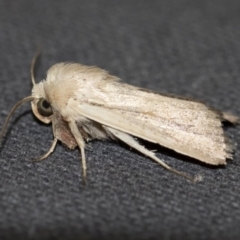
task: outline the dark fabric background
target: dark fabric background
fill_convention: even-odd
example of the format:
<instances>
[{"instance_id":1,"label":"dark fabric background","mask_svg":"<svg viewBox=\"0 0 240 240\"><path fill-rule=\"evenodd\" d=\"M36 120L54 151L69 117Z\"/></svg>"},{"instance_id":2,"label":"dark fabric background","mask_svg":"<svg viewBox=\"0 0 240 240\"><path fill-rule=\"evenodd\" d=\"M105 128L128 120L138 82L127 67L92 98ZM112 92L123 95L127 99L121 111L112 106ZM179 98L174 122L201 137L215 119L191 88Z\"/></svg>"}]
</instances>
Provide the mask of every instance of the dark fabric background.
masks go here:
<instances>
[{"instance_id":1,"label":"dark fabric background","mask_svg":"<svg viewBox=\"0 0 240 240\"><path fill-rule=\"evenodd\" d=\"M15 114L9 126L7 134L0 146L0 239L236 239L240 237L240 149L236 147L234 160L224 167L211 167L179 155L155 145L143 142L148 148L157 150L157 155L170 165L178 169L193 175L201 174L205 181L194 184L171 173L152 161L122 144L106 141L94 141L88 144L87 157L88 174L87 185L83 186L81 178L82 173L78 150L70 151L59 143L54 153L46 160L40 163L33 163L29 161L36 158L48 150L52 139L51 127L40 123L31 112L30 104L25 104ZM48 68L55 63L63 61L79 62L85 64L99 66L120 77L127 83L167 93L172 93L201 100L218 109L240 115L239 103L240 83L240 0L192 1L179 0L153 1L115 1L43 0L39 1L31 0L5 1L0 0L0 129L10 109L17 101L31 94L31 84L29 76L29 66L38 44L42 45L44 51L36 73L38 81L44 78ZM240 144L240 126L226 128L226 133L236 144Z\"/></svg>"}]
</instances>

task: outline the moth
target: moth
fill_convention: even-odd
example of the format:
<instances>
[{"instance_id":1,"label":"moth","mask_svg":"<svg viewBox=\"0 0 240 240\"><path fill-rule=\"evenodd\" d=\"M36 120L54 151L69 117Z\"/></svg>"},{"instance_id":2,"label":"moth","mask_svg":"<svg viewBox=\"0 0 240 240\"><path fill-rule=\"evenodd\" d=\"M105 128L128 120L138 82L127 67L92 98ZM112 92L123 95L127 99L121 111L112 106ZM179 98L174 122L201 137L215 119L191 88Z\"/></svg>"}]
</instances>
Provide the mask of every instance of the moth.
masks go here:
<instances>
[{"instance_id":1,"label":"moth","mask_svg":"<svg viewBox=\"0 0 240 240\"><path fill-rule=\"evenodd\" d=\"M10 118L15 110L23 103L30 101L33 113L43 123L52 123L53 141L49 151L37 160L44 160L53 152L58 140L71 149L80 148L84 180L86 176L85 142L95 139L110 139L119 140L153 160L172 172L192 180L197 180L185 173L172 168L156 156L154 152L147 149L138 142L137 138L161 145L182 154L211 165L225 165L227 159L232 159L232 147L228 142L222 127L222 121L237 122L238 118L232 115L213 110L201 102L182 98L163 95L121 82L119 78L111 75L106 71L94 66L87 66L76 63L57 63L48 70L46 79L38 83L35 82L34 73L34 65L39 54L37 54L32 61L30 73L33 85L32 95L18 102L11 110L4 124L1 136L3 136Z\"/></svg>"}]
</instances>

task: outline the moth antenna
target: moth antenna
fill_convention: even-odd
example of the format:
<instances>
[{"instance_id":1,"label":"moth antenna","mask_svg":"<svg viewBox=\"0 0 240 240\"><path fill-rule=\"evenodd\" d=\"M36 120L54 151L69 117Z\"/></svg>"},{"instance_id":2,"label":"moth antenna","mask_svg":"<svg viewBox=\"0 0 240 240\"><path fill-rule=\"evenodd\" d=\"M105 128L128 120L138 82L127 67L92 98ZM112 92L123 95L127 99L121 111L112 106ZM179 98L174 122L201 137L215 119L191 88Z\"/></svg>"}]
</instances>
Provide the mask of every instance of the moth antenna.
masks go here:
<instances>
[{"instance_id":1,"label":"moth antenna","mask_svg":"<svg viewBox=\"0 0 240 240\"><path fill-rule=\"evenodd\" d=\"M13 114L19 106L26 102L31 101L35 98L31 96L29 96L25 98L15 104L9 113L3 125L2 132L1 130L0 136L0 140L2 139L6 131L8 123L9 123L9 121Z\"/></svg>"},{"instance_id":2,"label":"moth antenna","mask_svg":"<svg viewBox=\"0 0 240 240\"><path fill-rule=\"evenodd\" d=\"M36 62L42 51L42 50L41 46L38 46L37 50L31 62L30 72L32 84L35 85L36 83L34 75L34 70L36 63Z\"/></svg>"}]
</instances>

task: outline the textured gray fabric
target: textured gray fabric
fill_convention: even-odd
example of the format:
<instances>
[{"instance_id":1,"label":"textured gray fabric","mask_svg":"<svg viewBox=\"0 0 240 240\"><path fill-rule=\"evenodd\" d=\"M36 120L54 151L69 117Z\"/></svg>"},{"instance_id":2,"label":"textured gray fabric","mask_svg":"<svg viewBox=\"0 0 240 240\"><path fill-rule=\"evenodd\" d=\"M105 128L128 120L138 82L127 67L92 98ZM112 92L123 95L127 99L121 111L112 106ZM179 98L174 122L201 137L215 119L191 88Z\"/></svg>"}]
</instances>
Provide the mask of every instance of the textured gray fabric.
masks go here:
<instances>
[{"instance_id":1,"label":"textured gray fabric","mask_svg":"<svg viewBox=\"0 0 240 240\"><path fill-rule=\"evenodd\" d=\"M174 175L140 154L131 150L127 146L113 142L94 141L88 144L87 157L88 174L87 185L83 186L81 179L82 173L78 150L71 151L59 144L53 154L46 160L40 163L30 162L49 149L52 138L51 127L43 125L33 117L28 103L18 110L11 122L6 136L0 147L0 239L237 239L240 235L240 152L237 146L234 160L225 167L211 167L179 155L155 145L142 142L147 146L158 151L157 155L173 167L193 175L201 174L205 181L194 184ZM37 80L44 78L46 70L56 62L69 61L99 66L120 77L128 83L167 93L173 93L201 100L213 107L240 115L239 105L240 81L240 0L194 1L190 0L162 1L84 1L74 0L8 1L0 0L0 7L0 97L0 129L9 110L17 101L30 94L29 65L39 42L43 47L43 54L37 70ZM240 126L226 128L227 135L236 143L240 144Z\"/></svg>"}]
</instances>

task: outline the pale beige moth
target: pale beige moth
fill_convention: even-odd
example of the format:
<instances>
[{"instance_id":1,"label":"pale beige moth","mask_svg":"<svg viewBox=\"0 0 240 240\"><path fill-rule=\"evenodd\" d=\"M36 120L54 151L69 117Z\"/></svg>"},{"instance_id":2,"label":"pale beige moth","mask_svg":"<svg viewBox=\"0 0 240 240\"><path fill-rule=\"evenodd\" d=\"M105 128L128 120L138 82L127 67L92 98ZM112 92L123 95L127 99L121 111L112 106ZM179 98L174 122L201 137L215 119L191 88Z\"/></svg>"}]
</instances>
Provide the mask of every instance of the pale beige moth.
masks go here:
<instances>
[{"instance_id":1,"label":"pale beige moth","mask_svg":"<svg viewBox=\"0 0 240 240\"><path fill-rule=\"evenodd\" d=\"M38 83L35 82L33 71L36 57L32 60L31 73L33 86L32 95L23 99L14 106L6 120L1 135L3 136L8 122L13 112L24 102L31 101L32 111L37 118L44 123L52 123L53 135L53 142L48 152L37 160L42 160L46 158L53 152L58 140L71 149L80 148L84 180L86 176L85 142L95 139L112 139L119 140L160 164L165 168L186 178L193 179L188 175L172 168L156 156L154 152L147 149L137 141L137 137L162 146L211 165L225 165L227 159L232 159L232 149L225 136L222 126L222 121L237 122L236 117L213 110L201 102L182 98L163 95L124 83L120 79L97 67L83 65L76 63L59 63L52 66L47 73L46 79Z\"/></svg>"}]
</instances>

